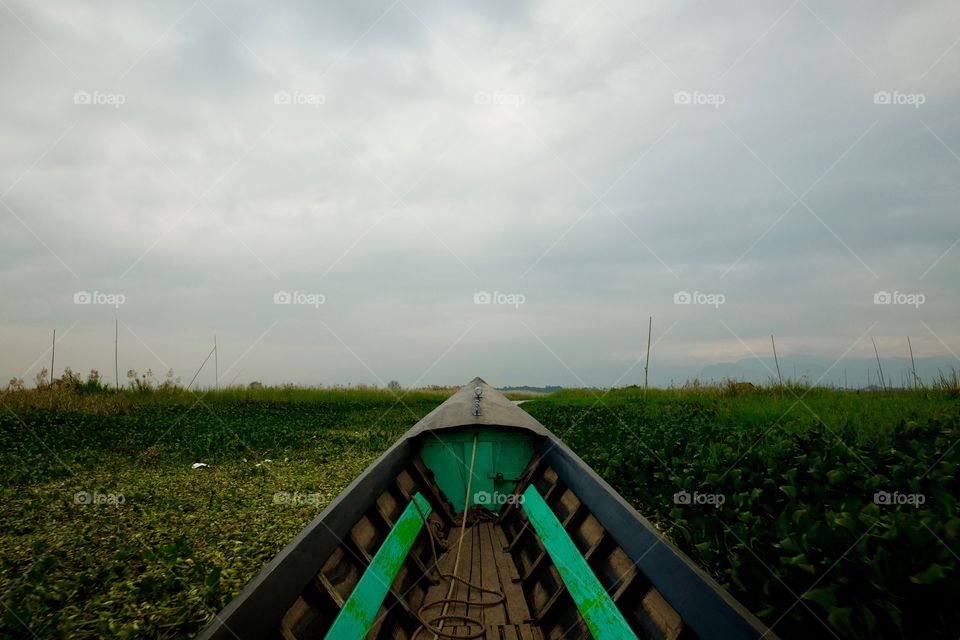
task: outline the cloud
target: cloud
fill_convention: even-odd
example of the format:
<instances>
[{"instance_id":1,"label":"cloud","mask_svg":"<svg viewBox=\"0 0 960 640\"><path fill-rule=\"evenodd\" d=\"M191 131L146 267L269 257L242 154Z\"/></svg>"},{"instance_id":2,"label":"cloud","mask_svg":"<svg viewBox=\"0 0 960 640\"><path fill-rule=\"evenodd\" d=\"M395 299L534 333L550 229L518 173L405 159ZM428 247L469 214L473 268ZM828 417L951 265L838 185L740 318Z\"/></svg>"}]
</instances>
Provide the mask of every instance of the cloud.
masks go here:
<instances>
[{"instance_id":1,"label":"cloud","mask_svg":"<svg viewBox=\"0 0 960 640\"><path fill-rule=\"evenodd\" d=\"M838 357L874 322L877 337L912 335L929 356L960 350L957 316L956 175L960 170L955 37L946 18L959 10L945 1L916 7L887 2L863 9L813 3L776 7L757 2L741 8L667 3L484 3L436 5L389 1L359 5L301 3L231 6L212 1L159 6L127 2L108 15L69 3L11 3L0 29L2 72L0 175L0 280L7 303L0 318L1 374L22 376L47 346L48 328L76 325L63 345L64 363L82 369L109 361L114 315L131 328L125 367L171 366L185 375L201 361L214 330L241 361L239 381L374 382L376 378L453 383L482 372L495 383L612 384L645 344L645 320L653 314L658 330L674 327L657 348L666 361L651 370L660 384L714 362L750 356L736 335L749 345L775 332L791 353ZM71 296L80 289L125 293L122 309L76 307ZM875 291L924 292L922 309L874 305ZM477 307L472 296L479 290L524 294L521 308ZM273 305L273 293L283 290L326 295L322 307ZM673 304L677 291L725 295L723 307ZM635 368L622 383L641 379Z\"/></svg>"}]
</instances>

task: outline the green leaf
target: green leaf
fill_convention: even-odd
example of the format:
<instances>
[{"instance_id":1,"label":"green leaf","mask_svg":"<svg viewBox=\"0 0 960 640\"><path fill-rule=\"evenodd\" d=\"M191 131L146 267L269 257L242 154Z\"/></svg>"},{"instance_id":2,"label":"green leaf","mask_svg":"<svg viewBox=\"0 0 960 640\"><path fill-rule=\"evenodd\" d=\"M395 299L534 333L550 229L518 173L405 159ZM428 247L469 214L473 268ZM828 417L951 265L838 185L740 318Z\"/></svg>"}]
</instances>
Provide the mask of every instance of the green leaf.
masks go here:
<instances>
[{"instance_id":1,"label":"green leaf","mask_svg":"<svg viewBox=\"0 0 960 640\"><path fill-rule=\"evenodd\" d=\"M947 536L955 539L960 531L960 518L954 517L946 522L944 526Z\"/></svg>"},{"instance_id":2,"label":"green leaf","mask_svg":"<svg viewBox=\"0 0 960 640\"><path fill-rule=\"evenodd\" d=\"M815 570L813 566L807 562L806 555L801 553L793 557L782 559L781 563L788 565L795 566L809 573L814 574Z\"/></svg>"},{"instance_id":3,"label":"green leaf","mask_svg":"<svg viewBox=\"0 0 960 640\"><path fill-rule=\"evenodd\" d=\"M217 565L210 573L207 577L205 583L211 589L215 587L219 584L222 569Z\"/></svg>"},{"instance_id":4,"label":"green leaf","mask_svg":"<svg viewBox=\"0 0 960 640\"><path fill-rule=\"evenodd\" d=\"M838 485L845 479L845 475L843 471L839 469L835 469L828 472L827 477L828 481L833 485Z\"/></svg>"},{"instance_id":5,"label":"green leaf","mask_svg":"<svg viewBox=\"0 0 960 640\"><path fill-rule=\"evenodd\" d=\"M795 486L789 485L783 485L778 488L790 499L796 499L797 491Z\"/></svg>"},{"instance_id":6,"label":"green leaf","mask_svg":"<svg viewBox=\"0 0 960 640\"><path fill-rule=\"evenodd\" d=\"M844 634L850 636L855 635L851 622L851 617L852 609L849 607L836 607L831 609L828 615L828 621L833 628L839 630Z\"/></svg>"},{"instance_id":7,"label":"green leaf","mask_svg":"<svg viewBox=\"0 0 960 640\"><path fill-rule=\"evenodd\" d=\"M858 520L848 512L843 512L838 514L834 519L834 523L847 529L853 531L855 530L858 524Z\"/></svg>"},{"instance_id":8,"label":"green leaf","mask_svg":"<svg viewBox=\"0 0 960 640\"><path fill-rule=\"evenodd\" d=\"M944 574L943 567L936 563L933 563L924 571L910 577L910 581L916 584L929 584L944 578Z\"/></svg>"},{"instance_id":9,"label":"green leaf","mask_svg":"<svg viewBox=\"0 0 960 640\"><path fill-rule=\"evenodd\" d=\"M875 615L868 606L860 605L858 607L859 618L862 618L865 630L868 634L872 634L876 628L877 624L877 620Z\"/></svg>"},{"instance_id":10,"label":"green leaf","mask_svg":"<svg viewBox=\"0 0 960 640\"><path fill-rule=\"evenodd\" d=\"M803 594L802 598L816 603L829 610L836 605L836 599L834 595L834 591L835 587L828 587L824 588L818 588L812 589Z\"/></svg>"}]
</instances>

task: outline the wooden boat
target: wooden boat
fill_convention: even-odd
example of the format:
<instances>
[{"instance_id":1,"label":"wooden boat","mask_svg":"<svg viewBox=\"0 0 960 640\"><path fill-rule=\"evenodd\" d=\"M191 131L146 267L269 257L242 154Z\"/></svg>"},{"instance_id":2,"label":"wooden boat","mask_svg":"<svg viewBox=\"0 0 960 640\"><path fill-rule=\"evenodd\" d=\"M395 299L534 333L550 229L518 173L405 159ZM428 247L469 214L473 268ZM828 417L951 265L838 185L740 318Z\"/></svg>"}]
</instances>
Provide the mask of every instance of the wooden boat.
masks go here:
<instances>
[{"instance_id":1,"label":"wooden boat","mask_svg":"<svg viewBox=\"0 0 960 640\"><path fill-rule=\"evenodd\" d=\"M607 638L722 639L772 637L766 627L687 558L544 426L478 377L421 420L381 456L284 549L201 633L201 639L246 639L477 638L502 640Z\"/></svg>"}]
</instances>

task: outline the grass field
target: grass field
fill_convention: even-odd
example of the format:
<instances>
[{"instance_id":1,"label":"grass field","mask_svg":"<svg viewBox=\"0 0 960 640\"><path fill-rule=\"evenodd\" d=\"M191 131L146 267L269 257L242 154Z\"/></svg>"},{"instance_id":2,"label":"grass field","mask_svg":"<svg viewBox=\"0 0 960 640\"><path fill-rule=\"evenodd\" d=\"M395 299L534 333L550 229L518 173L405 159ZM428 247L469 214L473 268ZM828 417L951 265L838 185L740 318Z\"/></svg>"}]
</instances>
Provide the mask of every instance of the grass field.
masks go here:
<instances>
[{"instance_id":1,"label":"grass field","mask_svg":"<svg viewBox=\"0 0 960 640\"><path fill-rule=\"evenodd\" d=\"M399 402L390 392L370 390L235 389L197 394L177 390L116 393L63 388L0 393L0 518L2 638L42 637L180 637L192 635L368 464L414 422L447 397L447 391L409 393ZM960 406L956 388L864 394L800 388L761 390L732 386L671 391L566 391L528 401L523 407L555 432L678 545L783 637L837 636L957 638L960 591L960 516L957 512Z\"/></svg>"},{"instance_id":2,"label":"grass field","mask_svg":"<svg viewBox=\"0 0 960 640\"><path fill-rule=\"evenodd\" d=\"M588 392L563 392L528 406L530 412L550 427L681 548L783 637L916 637L957 638L960 622L955 604L960 598L960 516L957 512L960 406L955 390L859 394L820 389L754 390L732 387L687 393L614 391L601 400ZM702 503L678 504L677 492L702 496Z\"/></svg>"}]
</instances>

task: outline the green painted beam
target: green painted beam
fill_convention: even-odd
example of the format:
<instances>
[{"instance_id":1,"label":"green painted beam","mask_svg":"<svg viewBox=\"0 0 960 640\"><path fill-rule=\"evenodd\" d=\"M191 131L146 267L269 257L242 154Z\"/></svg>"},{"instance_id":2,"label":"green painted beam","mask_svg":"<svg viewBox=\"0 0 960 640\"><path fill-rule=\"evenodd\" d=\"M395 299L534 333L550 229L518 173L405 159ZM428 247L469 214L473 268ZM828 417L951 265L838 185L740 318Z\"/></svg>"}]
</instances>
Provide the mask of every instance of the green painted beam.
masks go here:
<instances>
[{"instance_id":1,"label":"green painted beam","mask_svg":"<svg viewBox=\"0 0 960 640\"><path fill-rule=\"evenodd\" d=\"M636 636L571 539L553 512L532 484L523 493L523 509L552 560L591 633L596 640L636 640Z\"/></svg>"},{"instance_id":2,"label":"green painted beam","mask_svg":"<svg viewBox=\"0 0 960 640\"><path fill-rule=\"evenodd\" d=\"M414 503L414 499L423 511L423 518L431 514L431 507L427 500L418 492L408 505L382 544L341 610L326 636L327 640L360 640L365 638L401 566L423 525L423 520Z\"/></svg>"}]
</instances>

